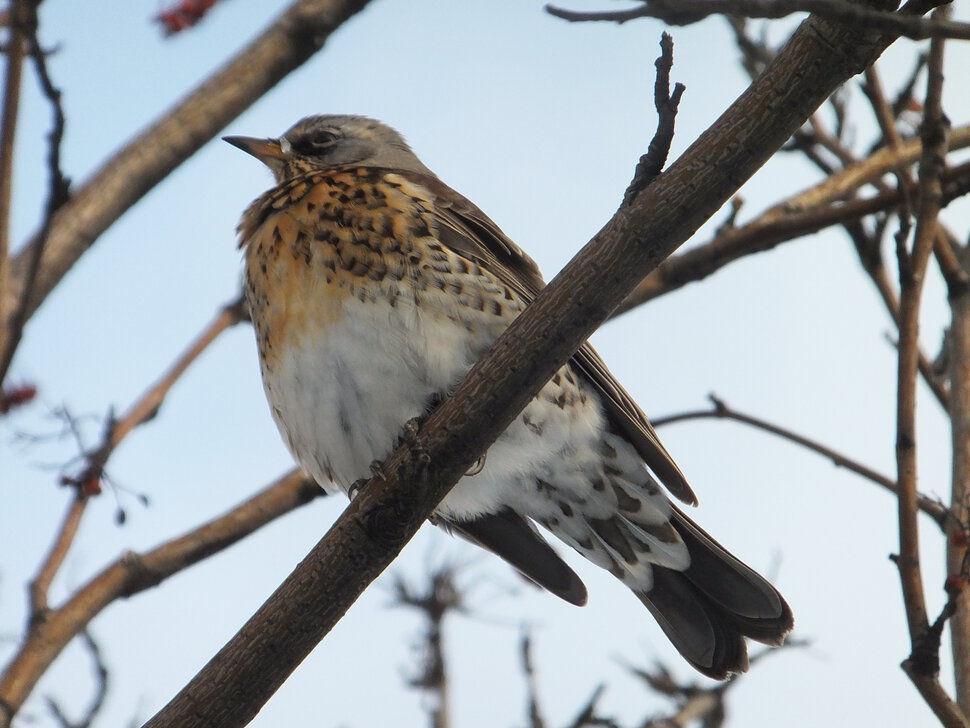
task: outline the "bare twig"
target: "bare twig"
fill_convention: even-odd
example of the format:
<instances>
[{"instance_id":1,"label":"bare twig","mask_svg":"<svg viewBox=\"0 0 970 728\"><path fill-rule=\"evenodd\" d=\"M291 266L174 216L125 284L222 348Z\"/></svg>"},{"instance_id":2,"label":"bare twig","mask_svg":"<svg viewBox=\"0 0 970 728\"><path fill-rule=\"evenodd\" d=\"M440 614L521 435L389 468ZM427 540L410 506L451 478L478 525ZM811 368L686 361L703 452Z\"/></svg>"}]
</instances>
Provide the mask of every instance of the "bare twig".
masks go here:
<instances>
[{"instance_id":1,"label":"bare twig","mask_svg":"<svg viewBox=\"0 0 970 728\"><path fill-rule=\"evenodd\" d=\"M323 491L300 471L294 470L281 477L251 498L219 517L144 554L127 553L77 590L63 606L45 612L44 619L32 622L28 633L11 660L0 674L0 726L6 728L47 669L68 643L107 606L121 597L128 597L155 586L170 576L230 546L278 517L323 495Z\"/></svg>"},{"instance_id":2,"label":"bare twig","mask_svg":"<svg viewBox=\"0 0 970 728\"><path fill-rule=\"evenodd\" d=\"M50 105L53 118L50 131L47 136L47 158L48 190L36 246L26 260L26 270L23 282L23 292L10 317L10 324L2 338L3 349L0 353L0 382L4 381L20 341L27 318L27 304L36 279L41 256L56 213L69 199L69 183L61 169L61 142L64 136L64 110L61 106L61 93L54 85L47 68L47 60L37 35L37 2L26 2L26 29L28 36L28 51L45 97ZM0 318L0 331L4 331L3 320Z\"/></svg>"},{"instance_id":3,"label":"bare twig","mask_svg":"<svg viewBox=\"0 0 970 728\"><path fill-rule=\"evenodd\" d=\"M43 93L51 106L53 121L48 137L47 167L49 179L48 192L40 229L33 249L27 258L22 282L21 294L10 314L9 326L0 318L0 367L0 382L4 381L22 335L27 316L27 304L36 279L42 253L46 245L55 214L69 199L69 182L61 170L60 149L64 131L65 121L59 90L54 86L47 68L46 58L39 41L37 31L37 2L26 2L26 31L28 35L28 50L38 76ZM4 308L0 304L0 313Z\"/></svg>"},{"instance_id":4,"label":"bare twig","mask_svg":"<svg viewBox=\"0 0 970 728\"><path fill-rule=\"evenodd\" d=\"M820 206L854 195L863 185L871 184L885 190L879 179L886 173L909 165L918 160L922 143L920 139L901 141L898 147L889 146L876 151L864 160L856 160L848 151L839 157L850 163L844 170L832 173L822 182L769 209L756 223L781 219L797 210L826 209ZM865 270L870 277L893 320L899 323L899 300L883 262L877 239L873 240L842 222L855 246ZM918 354L918 365L921 375L942 407L947 408L948 395L943 382L933 372L929 359L921 350ZM970 125L952 131L950 150L970 144ZM944 204L967 193L964 183L959 183L944 195ZM916 189L900 185L894 197L898 204L900 194L915 195ZM943 266L949 265L946 258L938 258ZM846 207L857 203L853 201L845 203ZM960 282L954 279L954 286Z\"/></svg>"},{"instance_id":5,"label":"bare twig","mask_svg":"<svg viewBox=\"0 0 970 728\"><path fill-rule=\"evenodd\" d=\"M970 24L937 19L926 19L910 15L881 11L841 0L643 0L642 6L620 11L579 12L546 5L545 10L555 16L571 22L606 21L621 23L644 17L658 18L675 25L689 25L715 14L742 16L749 18L778 19L795 13L806 12L838 21L865 23L882 31L913 39L924 39L933 37L970 39Z\"/></svg>"},{"instance_id":6,"label":"bare twig","mask_svg":"<svg viewBox=\"0 0 970 728\"><path fill-rule=\"evenodd\" d=\"M10 225L10 207L12 191L14 151L19 108L22 71L28 34L27 17L30 13L29 0L13 0L9 12L9 32L7 41L2 113L0 111L0 363L7 358L6 352L10 347L9 340L10 336L9 329L5 324L15 305L15 301L8 301L6 295L11 286ZM0 385L3 385L5 368L0 367Z\"/></svg>"},{"instance_id":7,"label":"bare twig","mask_svg":"<svg viewBox=\"0 0 970 728\"><path fill-rule=\"evenodd\" d=\"M63 728L89 728L102 709L107 695L109 683L109 673L99 646L93 638L89 631L85 629L80 634L81 639L92 659L95 675L95 690L94 699L82 718L77 721L70 720L53 697L46 695L45 700L54 720Z\"/></svg>"},{"instance_id":8,"label":"bare twig","mask_svg":"<svg viewBox=\"0 0 970 728\"><path fill-rule=\"evenodd\" d=\"M412 588L400 577L394 580L397 605L410 606L420 611L425 618L426 624L422 650L422 665L418 676L410 680L410 684L428 692L432 697L433 702L429 710L431 728L446 728L450 725L449 686L443 643L443 625L445 617L453 611L462 611L464 607L463 595L455 582L455 570L450 566L443 566L431 574L427 591L420 592Z\"/></svg>"},{"instance_id":9,"label":"bare twig","mask_svg":"<svg viewBox=\"0 0 970 728\"><path fill-rule=\"evenodd\" d=\"M940 85L933 76L941 73L939 43L934 43L936 58L931 60L928 101L935 104L935 110L927 107L923 127L923 148L920 172L920 201L915 240L911 251L906 249L904 236L899 235L897 245L900 273L900 303L898 356L899 362L897 404L897 452L900 552L897 561L900 572L910 634L914 644L928 628L922 582L919 565L918 528L916 517L916 393L919 308L924 276L935 235L941 194L940 179L944 164L945 143L939 106Z\"/></svg>"},{"instance_id":10,"label":"bare twig","mask_svg":"<svg viewBox=\"0 0 970 728\"><path fill-rule=\"evenodd\" d=\"M903 144L903 139L896 125L896 118L885 96L877 69L875 64L867 69L865 73L866 83L864 89L870 101L884 140L888 147L898 152ZM913 206L909 192L914 184L913 176L907 165L901 162L895 166L893 170L898 182L898 187L904 192L900 214L910 217Z\"/></svg>"},{"instance_id":11,"label":"bare twig","mask_svg":"<svg viewBox=\"0 0 970 728\"><path fill-rule=\"evenodd\" d=\"M915 91L919 77L926 65L928 58L925 53L918 54L916 62L912 71L906 82L902 86L893 102L892 106L894 117L899 118L907 111L912 109L913 105L918 103L915 96Z\"/></svg>"},{"instance_id":12,"label":"bare twig","mask_svg":"<svg viewBox=\"0 0 970 728\"><path fill-rule=\"evenodd\" d=\"M952 456L951 508L953 516L947 530L947 574L961 586L952 597L955 604L955 610L950 623L951 642L956 680L956 700L965 715L970 715L970 607L966 596L968 547L967 536L970 520L970 290L965 285L954 288L951 284L949 297L951 312L951 320L947 337L948 378L950 386L950 409ZM967 248L962 248L958 262L965 275L970 273L970 253Z\"/></svg>"},{"instance_id":13,"label":"bare twig","mask_svg":"<svg viewBox=\"0 0 970 728\"><path fill-rule=\"evenodd\" d=\"M948 294L951 298L961 295L970 284L970 274L960 262L959 258L961 246L955 238L940 221L937 235L934 241L934 256L947 287Z\"/></svg>"},{"instance_id":14,"label":"bare twig","mask_svg":"<svg viewBox=\"0 0 970 728\"><path fill-rule=\"evenodd\" d=\"M520 657L528 698L528 728L546 728L547 724L540 708L537 680L532 655L532 639L528 631L524 630L520 643ZM601 684L595 688L590 697L566 728L590 728L597 726L604 728L619 728L618 724L610 718L601 717L597 713L597 704L600 698L605 691L605 685Z\"/></svg>"},{"instance_id":15,"label":"bare twig","mask_svg":"<svg viewBox=\"0 0 970 728\"><path fill-rule=\"evenodd\" d=\"M919 555L917 508L916 399L919 317L923 281L938 229L938 216L942 194L941 178L945 165L947 138L941 103L943 80L943 41L935 38L931 43L928 70L927 96L921 133L923 150L920 166L918 213L912 250L907 250L901 235L897 246L900 274L896 460L898 475L898 512L900 547L896 562L899 572L911 645L910 655L903 663L903 668L939 720L946 726L966 728L970 722L960 706L953 702L939 684L939 635L928 622ZM945 12L937 11L934 16L946 17Z\"/></svg>"},{"instance_id":16,"label":"bare twig","mask_svg":"<svg viewBox=\"0 0 970 728\"><path fill-rule=\"evenodd\" d=\"M532 657L532 643L531 636L527 631L523 631L520 643L520 652L522 668L525 680L528 702L528 712L529 728L545 728L546 724L542 714L539 702L538 687Z\"/></svg>"},{"instance_id":17,"label":"bare twig","mask_svg":"<svg viewBox=\"0 0 970 728\"><path fill-rule=\"evenodd\" d=\"M653 419L654 427L661 427L679 422L702 419L727 419L745 424L774 435L812 451L829 460L838 467L842 467L878 485L893 494L898 494L898 488L895 481L843 454L816 441L788 429L759 418L738 411L730 407L722 400L712 394L708 396L713 406L708 410L690 411ZM946 526L948 515L946 508L939 502L921 494L917 494L917 502L919 509L934 520L942 529Z\"/></svg>"},{"instance_id":18,"label":"bare twig","mask_svg":"<svg viewBox=\"0 0 970 728\"><path fill-rule=\"evenodd\" d=\"M796 131L792 138L782 151L791 152L798 151L808 158L827 178L839 171L860 161L836 134L831 132L818 113L815 113L803 127ZM883 192L888 190L888 186L881 186L876 182L877 190ZM781 204L792 204L791 200ZM844 121L839 123L844 126Z\"/></svg>"},{"instance_id":19,"label":"bare twig","mask_svg":"<svg viewBox=\"0 0 970 728\"><path fill-rule=\"evenodd\" d=\"M782 217L795 211L814 209L835 201L845 199L865 185L873 183L886 174L903 165L910 165L918 161L922 152L922 142L919 138L902 141L898 148L885 147L875 152L868 157L838 172L812 187L773 207L763 214L767 219L776 216ZM965 125L952 130L949 150L959 149L970 145L970 125Z\"/></svg>"},{"instance_id":20,"label":"bare twig","mask_svg":"<svg viewBox=\"0 0 970 728\"><path fill-rule=\"evenodd\" d=\"M68 507L66 514L55 539L37 574L31 582L29 588L29 598L31 622L43 620L48 609L48 591L68 552L75 537L90 496L84 489L78 488Z\"/></svg>"},{"instance_id":21,"label":"bare twig","mask_svg":"<svg viewBox=\"0 0 970 728\"><path fill-rule=\"evenodd\" d=\"M677 83L672 94L670 92L670 73L673 63L673 41L671 36L664 31L661 40L661 55L655 63L657 69L654 92L654 101L658 116L658 126L645 154L640 157L633 179L625 192L622 205L630 205L635 197L660 174L666 161L674 135L674 126L679 103L685 89L683 84Z\"/></svg>"},{"instance_id":22,"label":"bare twig","mask_svg":"<svg viewBox=\"0 0 970 728\"><path fill-rule=\"evenodd\" d=\"M875 65L866 70L866 92L870 99L884 138L892 148L899 149L904 142L897 127L897 114L894 106L889 103L883 92ZM951 234L946 231L942 223L938 223L938 230L934 245L934 254L951 296L956 294L970 283L970 281L957 260L956 250L959 246ZM913 208L908 191L914 184L911 171L905 165L898 165L895 172L904 195L903 214L909 215ZM911 90L903 92L911 94Z\"/></svg>"},{"instance_id":23,"label":"bare twig","mask_svg":"<svg viewBox=\"0 0 970 728\"><path fill-rule=\"evenodd\" d=\"M734 34L736 43L741 53L741 64L751 80L757 77L774 57L775 53L765 42L756 40L748 33L748 22L746 18L736 15L729 15L724 16Z\"/></svg>"},{"instance_id":24,"label":"bare twig","mask_svg":"<svg viewBox=\"0 0 970 728\"><path fill-rule=\"evenodd\" d=\"M595 688L586 703L571 723L568 724L567 728L592 728L596 727L605 728L620 728L619 724L612 718L598 715L597 706L599 700L605 691L606 686L601 684Z\"/></svg>"},{"instance_id":25,"label":"bare twig","mask_svg":"<svg viewBox=\"0 0 970 728\"><path fill-rule=\"evenodd\" d=\"M904 141L897 127L897 115L885 96L875 65L866 70L866 90L887 146L898 152L903 147ZM899 303L884 266L877 238L871 246L878 257L875 265L865 259L869 257L857 241L857 248L865 268L888 310L897 324L899 320ZM938 224L937 235L934 246L938 261L951 288L955 289L958 285L959 275L954 269L953 256L942 225ZM915 184L911 170L905 164L899 163L894 169L902 199L899 215L907 219L912 215ZM917 352L919 372L943 408L947 407L948 393L943 382L936 376L930 363L923 350Z\"/></svg>"},{"instance_id":26,"label":"bare twig","mask_svg":"<svg viewBox=\"0 0 970 728\"><path fill-rule=\"evenodd\" d=\"M156 415L170 390L195 360L219 335L248 316L244 300L241 296L223 307L217 315L177 358L166 372L137 399L121 417L116 418L110 413L105 424L101 445L84 452L85 465L77 475L62 477L62 483L72 485L91 494L99 492L93 485L102 480L108 461L115 450L134 429L152 420Z\"/></svg>"},{"instance_id":27,"label":"bare twig","mask_svg":"<svg viewBox=\"0 0 970 728\"><path fill-rule=\"evenodd\" d=\"M898 325L900 314L899 297L891 282L888 270L881 264L876 267L864 266L871 280L891 317ZM943 381L934 370L932 362L928 356L920 348L917 352L917 364L918 370L924 381L938 402L944 409L948 408L949 394Z\"/></svg>"},{"instance_id":28,"label":"bare twig","mask_svg":"<svg viewBox=\"0 0 970 728\"><path fill-rule=\"evenodd\" d=\"M133 429L155 418L169 391L195 360L217 337L230 328L248 317L244 299L240 297L225 305L216 316L198 335L188 347L173 363L163 376L139 397L123 415L112 423L109 439L99 448L97 459L104 462L110 454Z\"/></svg>"},{"instance_id":29,"label":"bare twig","mask_svg":"<svg viewBox=\"0 0 970 728\"><path fill-rule=\"evenodd\" d=\"M642 723L640 728L684 728L698 720L704 728L718 728L724 724L726 713L725 699L728 691L743 680L752 679L747 675L712 687L700 686L696 682L680 683L675 680L671 671L662 664L656 664L653 669L639 668L627 665L627 670L640 679L653 691L667 699L674 701L677 707L670 715L648 720ZM751 656L750 662L752 666L764 659L765 655L781 653L781 649L801 648L809 645L807 641L790 638L779 648L762 650Z\"/></svg>"}]
</instances>

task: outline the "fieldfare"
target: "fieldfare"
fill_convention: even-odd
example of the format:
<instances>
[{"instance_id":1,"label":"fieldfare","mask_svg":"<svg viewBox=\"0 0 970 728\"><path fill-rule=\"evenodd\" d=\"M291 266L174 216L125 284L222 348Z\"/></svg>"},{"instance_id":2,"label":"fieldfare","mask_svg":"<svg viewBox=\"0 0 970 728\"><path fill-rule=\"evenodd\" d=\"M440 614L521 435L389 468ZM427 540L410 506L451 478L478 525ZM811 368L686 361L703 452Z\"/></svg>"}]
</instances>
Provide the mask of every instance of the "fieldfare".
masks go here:
<instances>
[{"instance_id":1,"label":"fieldfare","mask_svg":"<svg viewBox=\"0 0 970 728\"><path fill-rule=\"evenodd\" d=\"M406 422L424 415L451 390L544 285L536 264L475 205L440 181L416 156L399 133L377 121L359 116L306 117L277 139L225 138L271 168L278 184L249 205L238 228L245 253L245 287L257 339L263 382L274 419L296 460L324 487L333 484L346 491L392 452ZM685 659L706 676L722 679L747 667L745 637L779 645L794 623L788 604L771 584L724 549L667 498L657 481L682 502L695 503L694 494L641 410L610 373L596 352L587 343L562 367L489 450L482 463L462 479L436 509L434 522L499 555L532 581L574 605L586 603L586 586L539 534L536 523L623 582L641 600Z\"/></svg>"}]
</instances>

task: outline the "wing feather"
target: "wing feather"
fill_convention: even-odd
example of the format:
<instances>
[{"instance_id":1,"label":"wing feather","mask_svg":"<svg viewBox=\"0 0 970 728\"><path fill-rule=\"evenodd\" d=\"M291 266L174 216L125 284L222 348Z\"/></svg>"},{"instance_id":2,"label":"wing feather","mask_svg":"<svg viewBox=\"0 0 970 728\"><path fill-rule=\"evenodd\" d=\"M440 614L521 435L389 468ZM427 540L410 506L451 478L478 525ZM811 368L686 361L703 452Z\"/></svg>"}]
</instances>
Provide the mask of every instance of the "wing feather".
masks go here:
<instances>
[{"instance_id":1,"label":"wing feather","mask_svg":"<svg viewBox=\"0 0 970 728\"><path fill-rule=\"evenodd\" d=\"M530 304L545 283L534 261L502 232L500 228L474 204L436 178L414 172L396 172L401 176L425 187L433 196L439 225L438 236L442 242L463 256L487 269ZM697 500L685 477L661 442L645 414L609 371L606 365L589 343L584 343L569 362L600 394L606 415L613 428L630 441L648 466L674 496L686 503L696 504Z\"/></svg>"}]
</instances>

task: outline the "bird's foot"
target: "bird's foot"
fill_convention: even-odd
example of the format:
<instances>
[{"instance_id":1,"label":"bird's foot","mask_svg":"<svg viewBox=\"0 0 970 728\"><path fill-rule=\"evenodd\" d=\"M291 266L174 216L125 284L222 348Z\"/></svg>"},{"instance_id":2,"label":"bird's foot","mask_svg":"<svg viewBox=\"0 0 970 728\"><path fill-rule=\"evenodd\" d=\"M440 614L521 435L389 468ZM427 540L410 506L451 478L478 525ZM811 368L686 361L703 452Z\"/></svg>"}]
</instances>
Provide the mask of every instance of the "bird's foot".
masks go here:
<instances>
[{"instance_id":1,"label":"bird's foot","mask_svg":"<svg viewBox=\"0 0 970 728\"><path fill-rule=\"evenodd\" d=\"M382 461L375 459L370 463L369 468L372 476L378 478L382 480L386 480L385 474L383 469L384 465Z\"/></svg>"},{"instance_id":2,"label":"bird's foot","mask_svg":"<svg viewBox=\"0 0 970 728\"><path fill-rule=\"evenodd\" d=\"M420 428L427 416L426 415L412 418L406 421L399 437L399 444L405 444L412 448L417 442L417 436Z\"/></svg>"},{"instance_id":3,"label":"bird's foot","mask_svg":"<svg viewBox=\"0 0 970 728\"><path fill-rule=\"evenodd\" d=\"M475 462L471 467L466 473L465 475L471 477L479 474L484 468L486 461L487 453L478 458Z\"/></svg>"},{"instance_id":4,"label":"bird's foot","mask_svg":"<svg viewBox=\"0 0 970 728\"><path fill-rule=\"evenodd\" d=\"M371 478L361 478L353 482L348 490L348 498L352 501L358 496L369 481L375 478L386 480L383 468L383 462L379 460L375 460L370 463L369 468L371 474Z\"/></svg>"}]
</instances>

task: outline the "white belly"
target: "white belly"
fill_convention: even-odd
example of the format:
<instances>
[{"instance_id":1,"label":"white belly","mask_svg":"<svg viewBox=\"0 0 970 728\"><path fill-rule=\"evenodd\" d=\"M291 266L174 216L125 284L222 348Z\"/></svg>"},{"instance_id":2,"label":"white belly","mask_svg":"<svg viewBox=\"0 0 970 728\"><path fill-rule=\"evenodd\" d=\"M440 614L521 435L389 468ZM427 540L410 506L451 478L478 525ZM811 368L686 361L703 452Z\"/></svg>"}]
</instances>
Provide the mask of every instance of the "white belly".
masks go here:
<instances>
[{"instance_id":1,"label":"white belly","mask_svg":"<svg viewBox=\"0 0 970 728\"><path fill-rule=\"evenodd\" d=\"M272 372L264 371L264 382L275 420L297 461L322 485L332 482L345 491L357 480L370 477L370 463L384 460L393 450L407 420L424 414L433 396L449 392L487 348L505 324L488 327L463 325L440 313L432 314L399 297L393 307L387 300L344 300L343 315L279 355ZM463 478L438 509L441 514L467 518L507 506L536 517L535 478L555 478L557 488L582 500L589 488L587 468L600 465L596 450L604 421L594 398L564 409L554 401L562 390L551 383L491 447L481 472ZM575 494L570 494L569 479L564 473L575 473Z\"/></svg>"}]
</instances>

